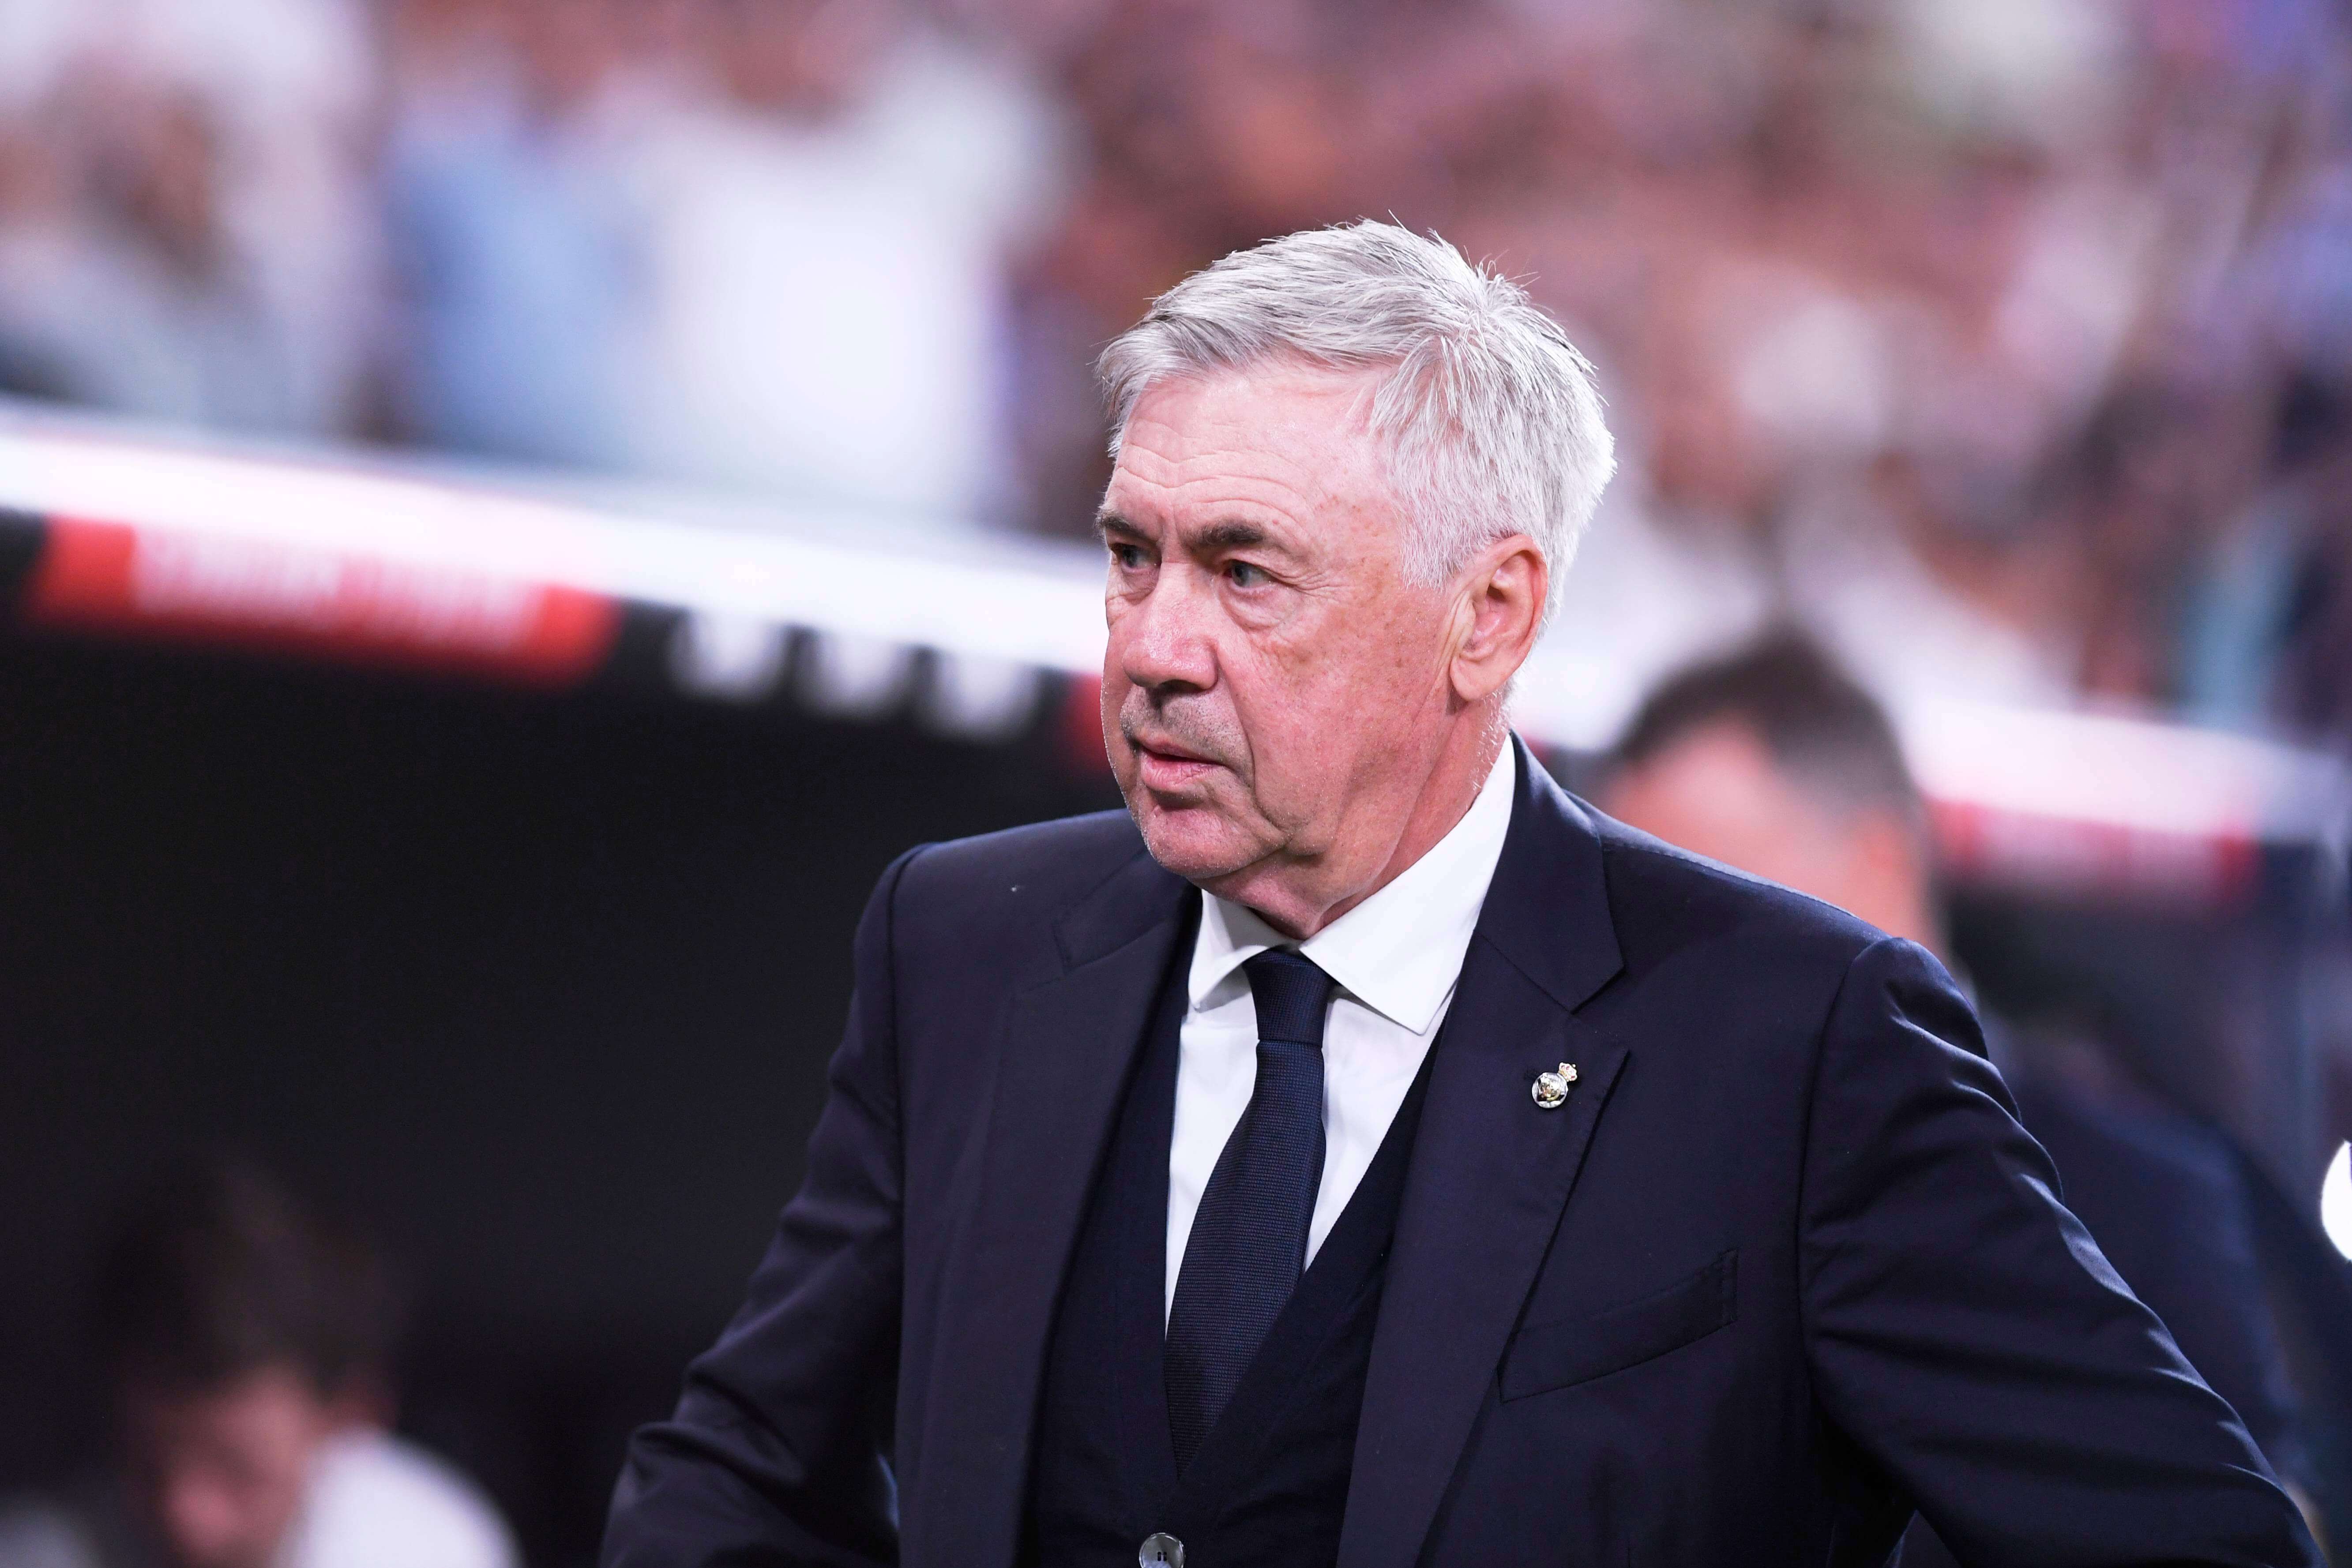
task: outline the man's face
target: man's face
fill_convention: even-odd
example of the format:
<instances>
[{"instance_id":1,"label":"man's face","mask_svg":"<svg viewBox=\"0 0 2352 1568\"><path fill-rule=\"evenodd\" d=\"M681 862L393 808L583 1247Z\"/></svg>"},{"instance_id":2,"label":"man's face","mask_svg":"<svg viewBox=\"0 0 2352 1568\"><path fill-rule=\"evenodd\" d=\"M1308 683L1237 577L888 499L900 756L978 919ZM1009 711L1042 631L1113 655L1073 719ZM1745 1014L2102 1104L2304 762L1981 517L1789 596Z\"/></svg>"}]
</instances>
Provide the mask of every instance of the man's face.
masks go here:
<instances>
[{"instance_id":1,"label":"man's face","mask_svg":"<svg viewBox=\"0 0 2352 1568\"><path fill-rule=\"evenodd\" d=\"M1370 379L1280 366L1163 382L1139 400L1127 426L1100 520L1109 554L1103 726L1113 769L1153 856L1172 872L1223 895L1251 904L1275 882L1323 883L1334 901L1376 875L1395 849L1437 751L1449 700L1446 668L1455 637L1447 591L1408 582L1403 565L1408 529L1365 423Z\"/></svg>"},{"instance_id":2,"label":"man's face","mask_svg":"<svg viewBox=\"0 0 2352 1568\"><path fill-rule=\"evenodd\" d=\"M1838 903L1846 858L1834 826L1788 780L1760 740L1743 724L1727 721L1700 727L1611 781L1604 804L1612 814L1673 844L1801 891Z\"/></svg>"},{"instance_id":3,"label":"man's face","mask_svg":"<svg viewBox=\"0 0 2352 1568\"><path fill-rule=\"evenodd\" d=\"M132 1490L154 1531L179 1568L267 1568L299 1512L319 1448L339 1425L336 1412L303 1377L290 1368L268 1367L242 1375L219 1388L192 1394L132 1388L123 1401Z\"/></svg>"},{"instance_id":4,"label":"man's face","mask_svg":"<svg viewBox=\"0 0 2352 1568\"><path fill-rule=\"evenodd\" d=\"M1785 773L1756 734L1742 722L1726 720L1701 726L1611 781L1602 804L1613 816L1671 843L1836 904L1883 930L1937 946L1927 869L1907 829L1889 812L1830 810Z\"/></svg>"}]
</instances>

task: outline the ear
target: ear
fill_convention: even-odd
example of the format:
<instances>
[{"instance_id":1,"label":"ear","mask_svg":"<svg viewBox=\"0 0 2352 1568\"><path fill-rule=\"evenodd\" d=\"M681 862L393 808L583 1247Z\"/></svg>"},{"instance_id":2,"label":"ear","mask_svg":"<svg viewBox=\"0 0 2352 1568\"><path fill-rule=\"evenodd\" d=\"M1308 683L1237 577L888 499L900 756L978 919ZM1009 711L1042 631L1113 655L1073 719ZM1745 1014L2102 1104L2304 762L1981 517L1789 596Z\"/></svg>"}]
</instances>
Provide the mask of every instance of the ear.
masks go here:
<instances>
[{"instance_id":1,"label":"ear","mask_svg":"<svg viewBox=\"0 0 2352 1568\"><path fill-rule=\"evenodd\" d=\"M1477 553L1456 578L1456 620L1459 640L1447 672L1454 697L1467 706L1502 691L1530 653L1541 628L1549 591L1548 567L1530 538L1514 533L1491 543Z\"/></svg>"}]
</instances>

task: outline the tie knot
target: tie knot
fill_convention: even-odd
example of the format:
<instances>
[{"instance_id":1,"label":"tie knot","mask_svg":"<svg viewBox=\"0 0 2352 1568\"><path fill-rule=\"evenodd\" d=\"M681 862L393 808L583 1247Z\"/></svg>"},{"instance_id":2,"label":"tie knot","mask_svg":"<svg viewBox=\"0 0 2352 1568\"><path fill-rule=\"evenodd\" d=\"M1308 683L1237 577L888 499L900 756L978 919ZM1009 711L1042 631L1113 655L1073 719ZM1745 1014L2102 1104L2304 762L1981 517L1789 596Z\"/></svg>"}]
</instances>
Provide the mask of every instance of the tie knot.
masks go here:
<instances>
[{"instance_id":1,"label":"tie knot","mask_svg":"<svg viewBox=\"0 0 2352 1568\"><path fill-rule=\"evenodd\" d=\"M1288 949L1269 949L1244 961L1244 967L1252 990L1260 1040L1290 1042L1320 1049L1324 1038L1326 1016L1334 985L1333 979L1310 960Z\"/></svg>"}]
</instances>

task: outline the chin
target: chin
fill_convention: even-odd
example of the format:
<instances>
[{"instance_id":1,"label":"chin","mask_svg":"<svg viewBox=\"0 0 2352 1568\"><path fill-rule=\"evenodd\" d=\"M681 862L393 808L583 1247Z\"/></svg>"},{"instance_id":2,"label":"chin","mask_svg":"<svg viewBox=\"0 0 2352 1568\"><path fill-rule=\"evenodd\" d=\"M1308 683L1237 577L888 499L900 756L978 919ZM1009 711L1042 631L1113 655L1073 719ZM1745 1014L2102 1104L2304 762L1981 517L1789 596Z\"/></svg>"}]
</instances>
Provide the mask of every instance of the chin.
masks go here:
<instances>
[{"instance_id":1,"label":"chin","mask_svg":"<svg viewBox=\"0 0 2352 1568\"><path fill-rule=\"evenodd\" d=\"M1130 808L1150 854L1167 871L1198 885L1234 873L1264 856L1265 847L1223 817L1203 808L1166 809L1147 801Z\"/></svg>"}]
</instances>

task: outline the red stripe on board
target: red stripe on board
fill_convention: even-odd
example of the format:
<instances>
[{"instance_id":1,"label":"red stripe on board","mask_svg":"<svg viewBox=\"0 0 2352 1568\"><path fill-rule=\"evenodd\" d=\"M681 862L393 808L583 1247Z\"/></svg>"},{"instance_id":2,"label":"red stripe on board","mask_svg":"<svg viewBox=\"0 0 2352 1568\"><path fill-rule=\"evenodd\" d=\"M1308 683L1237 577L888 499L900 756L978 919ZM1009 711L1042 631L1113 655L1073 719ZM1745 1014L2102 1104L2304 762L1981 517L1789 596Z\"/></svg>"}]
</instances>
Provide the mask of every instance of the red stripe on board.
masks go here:
<instances>
[{"instance_id":1,"label":"red stripe on board","mask_svg":"<svg viewBox=\"0 0 2352 1568\"><path fill-rule=\"evenodd\" d=\"M1101 710L1103 685L1100 675L1075 675L1066 681L1058 726L1058 747L1064 765L1075 775L1092 778L1107 777L1110 771L1105 746Z\"/></svg>"},{"instance_id":2,"label":"red stripe on board","mask_svg":"<svg viewBox=\"0 0 2352 1568\"><path fill-rule=\"evenodd\" d=\"M2241 905L2253 893L2262 863L2259 843L2250 834L2194 834L2024 813L1940 800L1930 804L1939 862L1955 880L2070 896L2118 895L2178 906L2231 908Z\"/></svg>"},{"instance_id":3,"label":"red stripe on board","mask_svg":"<svg viewBox=\"0 0 2352 1568\"><path fill-rule=\"evenodd\" d=\"M482 674L542 685L571 685L597 670L609 653L622 617L619 603L604 595L466 570L409 564L370 555L54 517L24 596L24 616L35 624L274 649L346 661Z\"/></svg>"}]
</instances>

